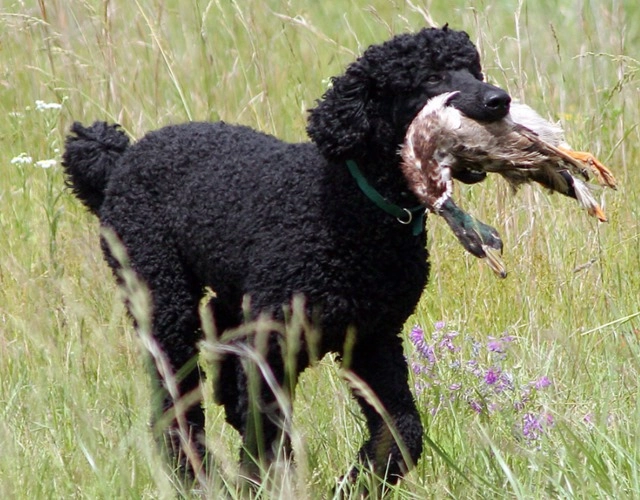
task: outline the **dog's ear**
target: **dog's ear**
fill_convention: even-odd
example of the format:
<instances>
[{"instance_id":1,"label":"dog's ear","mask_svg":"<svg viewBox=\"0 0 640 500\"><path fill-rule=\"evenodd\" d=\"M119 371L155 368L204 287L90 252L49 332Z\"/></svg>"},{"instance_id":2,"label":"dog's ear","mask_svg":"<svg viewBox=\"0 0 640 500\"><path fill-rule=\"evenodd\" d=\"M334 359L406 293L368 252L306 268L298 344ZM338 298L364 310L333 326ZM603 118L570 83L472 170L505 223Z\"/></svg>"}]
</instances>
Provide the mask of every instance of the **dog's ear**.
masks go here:
<instances>
[{"instance_id":1,"label":"dog's ear","mask_svg":"<svg viewBox=\"0 0 640 500\"><path fill-rule=\"evenodd\" d=\"M307 133L316 144L326 158L336 161L355 159L364 148L363 143L367 141L370 130L370 121L366 111L368 99L368 88L366 75L358 71L354 64L343 76L332 78L332 85L318 102L317 107L311 110L308 122Z\"/></svg>"}]
</instances>

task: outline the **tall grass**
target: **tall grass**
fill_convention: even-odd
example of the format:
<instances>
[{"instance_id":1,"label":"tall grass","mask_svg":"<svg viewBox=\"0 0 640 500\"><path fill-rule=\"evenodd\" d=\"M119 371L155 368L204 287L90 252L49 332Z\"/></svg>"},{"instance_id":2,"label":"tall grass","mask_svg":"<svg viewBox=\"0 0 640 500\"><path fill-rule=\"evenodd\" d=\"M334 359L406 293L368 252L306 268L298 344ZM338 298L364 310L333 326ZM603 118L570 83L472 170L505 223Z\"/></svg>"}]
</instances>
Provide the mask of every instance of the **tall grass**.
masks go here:
<instances>
[{"instance_id":1,"label":"tall grass","mask_svg":"<svg viewBox=\"0 0 640 500\"><path fill-rule=\"evenodd\" d=\"M487 78L565 126L570 144L595 153L618 175L620 190L602 193L609 224L596 224L568 200L531 187L512 197L499 179L460 189L457 199L471 212L500 230L510 275L502 282L461 249L444 225L432 218L427 221L433 274L416 314L406 325L407 339L415 323L423 328L423 344L406 341L409 360L424 367L412 376L428 433L423 459L390 496L394 498L489 497L575 497L632 498L640 494L640 411L638 407L640 251L639 149L640 9L634 1L381 1L340 2L97 0L3 1L0 10L0 289L0 493L3 498L171 498L174 487L155 450L147 424L150 399L142 352L98 248L98 225L65 190L59 162L64 135L72 120L104 119L121 123L134 137L171 122L220 119L246 124L293 141L304 140L305 112L323 92L327 82L368 45L432 21L468 31L481 50ZM324 498L351 463L364 436L364 423L339 372L329 358L303 375L295 400L293 423L297 461L263 497ZM221 474L215 488L237 494L225 481L234 478L239 440L205 391L210 441ZM514 388L497 393L486 377L490 369L507 375ZM488 342L510 337L499 359ZM526 438L538 416L548 416L533 439ZM437 355L433 364L417 347L430 347ZM551 385L531 388L545 376ZM479 372L468 371L468 362L476 362ZM453 332L448 345L441 336Z\"/></svg>"}]
</instances>

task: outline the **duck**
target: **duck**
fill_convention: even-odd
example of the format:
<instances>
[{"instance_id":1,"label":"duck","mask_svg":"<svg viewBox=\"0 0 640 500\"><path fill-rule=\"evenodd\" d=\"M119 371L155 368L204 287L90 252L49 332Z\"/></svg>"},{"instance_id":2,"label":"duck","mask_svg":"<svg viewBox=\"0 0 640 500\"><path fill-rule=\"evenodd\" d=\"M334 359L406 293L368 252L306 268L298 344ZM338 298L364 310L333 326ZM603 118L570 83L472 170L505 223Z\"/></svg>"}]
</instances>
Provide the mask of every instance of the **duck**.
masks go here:
<instances>
[{"instance_id":1,"label":"duck","mask_svg":"<svg viewBox=\"0 0 640 500\"><path fill-rule=\"evenodd\" d=\"M563 128L543 118L532 108L523 103L513 102L508 115L500 121L482 122L471 119L449 104L457 92L448 92L430 99L411 122L400 150L402 171L411 189L427 210L443 217L463 247L474 256L484 259L499 277L506 277L506 268L501 259L503 243L496 229L472 217L458 206L452 198L453 178L465 178L484 179L487 173L496 173L505 178L515 192L523 184L533 182L572 198L592 216L603 222L607 221L606 215L595 199L587 182L593 174L600 185L615 189L618 183L611 171L591 153L573 150L565 141Z\"/></svg>"}]
</instances>

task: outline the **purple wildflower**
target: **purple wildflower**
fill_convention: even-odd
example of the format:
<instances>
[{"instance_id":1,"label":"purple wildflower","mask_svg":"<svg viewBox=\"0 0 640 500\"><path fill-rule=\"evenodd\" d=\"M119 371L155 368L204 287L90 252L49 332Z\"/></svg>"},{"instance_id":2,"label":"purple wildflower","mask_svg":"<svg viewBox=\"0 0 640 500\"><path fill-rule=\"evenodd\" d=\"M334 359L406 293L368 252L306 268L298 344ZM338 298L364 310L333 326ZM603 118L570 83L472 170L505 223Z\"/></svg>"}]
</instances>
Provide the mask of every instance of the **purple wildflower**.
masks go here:
<instances>
[{"instance_id":1,"label":"purple wildflower","mask_svg":"<svg viewBox=\"0 0 640 500\"><path fill-rule=\"evenodd\" d=\"M475 400L470 400L469 403L470 408L477 413L482 413L483 409L482 404L479 402Z\"/></svg>"},{"instance_id":2,"label":"purple wildflower","mask_svg":"<svg viewBox=\"0 0 640 500\"><path fill-rule=\"evenodd\" d=\"M440 397L427 406L432 415L448 409L452 402L467 404L471 412L489 417L511 411L518 420L519 435L529 443L537 443L554 423L553 415L535 410L537 398L543 397L541 391L553 385L550 379L545 376L530 379L522 384L518 379L519 371L511 372L510 365L505 363L511 344L517 339L504 333L478 340L474 336L447 328L444 321L434 322L432 331L428 333L418 324L410 331L410 340L414 347L413 363L409 363L416 376L416 392L421 395L428 389Z\"/></svg>"},{"instance_id":3,"label":"purple wildflower","mask_svg":"<svg viewBox=\"0 0 640 500\"><path fill-rule=\"evenodd\" d=\"M500 340L492 339L487 343L487 347L489 351L499 353L504 353L504 346L502 342Z\"/></svg>"},{"instance_id":4,"label":"purple wildflower","mask_svg":"<svg viewBox=\"0 0 640 500\"><path fill-rule=\"evenodd\" d=\"M439 348L443 350L445 349L451 352L457 352L461 350L461 348L454 345L453 340L458 334L457 332L447 332L443 337L439 344Z\"/></svg>"},{"instance_id":5,"label":"purple wildflower","mask_svg":"<svg viewBox=\"0 0 640 500\"><path fill-rule=\"evenodd\" d=\"M427 345L423 353L424 357L428 360L428 362L432 365L436 363L436 357L435 352L433 347L429 345Z\"/></svg>"},{"instance_id":6,"label":"purple wildflower","mask_svg":"<svg viewBox=\"0 0 640 500\"><path fill-rule=\"evenodd\" d=\"M484 377L484 380L487 385L492 385L496 383L499 379L501 371L498 369L492 367L487 370Z\"/></svg>"},{"instance_id":7,"label":"purple wildflower","mask_svg":"<svg viewBox=\"0 0 640 500\"><path fill-rule=\"evenodd\" d=\"M414 374L418 375L419 374L423 373L424 371L423 365L419 364L421 363L411 362L411 368Z\"/></svg>"},{"instance_id":8,"label":"purple wildflower","mask_svg":"<svg viewBox=\"0 0 640 500\"><path fill-rule=\"evenodd\" d=\"M433 347L431 346L425 341L424 332L420 327L416 325L411 331L409 336L411 341L420 355L425 359L432 365L436 362L435 353Z\"/></svg>"},{"instance_id":9,"label":"purple wildflower","mask_svg":"<svg viewBox=\"0 0 640 500\"><path fill-rule=\"evenodd\" d=\"M529 386L525 386L520 395L520 399L514 402L514 408L518 411L522 411L530 400L531 396L531 392Z\"/></svg>"},{"instance_id":10,"label":"purple wildflower","mask_svg":"<svg viewBox=\"0 0 640 500\"><path fill-rule=\"evenodd\" d=\"M537 390L541 390L546 388L550 386L551 385L551 381L549 380L547 376L541 376L536 382L535 380L534 386Z\"/></svg>"},{"instance_id":11,"label":"purple wildflower","mask_svg":"<svg viewBox=\"0 0 640 500\"><path fill-rule=\"evenodd\" d=\"M532 413L526 413L523 417L523 424L522 428L523 436L529 441L534 441L540 439L544 431L541 421Z\"/></svg>"},{"instance_id":12,"label":"purple wildflower","mask_svg":"<svg viewBox=\"0 0 640 500\"><path fill-rule=\"evenodd\" d=\"M502 392L508 390L512 390L514 387L512 374L506 372L500 371L500 374L498 382L496 386L496 392Z\"/></svg>"},{"instance_id":13,"label":"purple wildflower","mask_svg":"<svg viewBox=\"0 0 640 500\"><path fill-rule=\"evenodd\" d=\"M415 385L415 389L418 396L422 394L430 388L430 384L427 383L422 381L417 381Z\"/></svg>"},{"instance_id":14,"label":"purple wildflower","mask_svg":"<svg viewBox=\"0 0 640 500\"><path fill-rule=\"evenodd\" d=\"M424 332L420 326L416 325L412 328L409 337L412 343L417 346L419 343L423 343L424 341Z\"/></svg>"},{"instance_id":15,"label":"purple wildflower","mask_svg":"<svg viewBox=\"0 0 640 500\"><path fill-rule=\"evenodd\" d=\"M482 376L482 370L479 365L478 361L474 359L470 360L468 360L466 364L467 366L467 370L473 375L479 378Z\"/></svg>"}]
</instances>

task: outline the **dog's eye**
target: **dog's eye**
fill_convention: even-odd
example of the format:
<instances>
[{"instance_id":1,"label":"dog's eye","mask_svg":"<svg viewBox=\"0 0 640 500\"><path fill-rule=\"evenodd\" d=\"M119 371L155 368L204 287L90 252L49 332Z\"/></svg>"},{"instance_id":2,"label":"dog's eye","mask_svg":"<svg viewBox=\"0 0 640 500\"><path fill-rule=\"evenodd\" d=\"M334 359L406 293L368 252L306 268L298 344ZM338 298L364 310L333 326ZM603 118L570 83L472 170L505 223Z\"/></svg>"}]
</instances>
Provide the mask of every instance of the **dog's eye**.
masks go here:
<instances>
[{"instance_id":1,"label":"dog's eye","mask_svg":"<svg viewBox=\"0 0 640 500\"><path fill-rule=\"evenodd\" d=\"M426 78L427 83L432 84L440 83L442 80L443 79L441 75L437 74L431 74Z\"/></svg>"}]
</instances>

